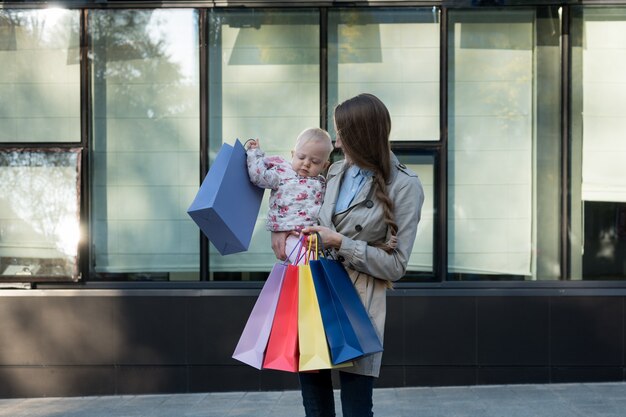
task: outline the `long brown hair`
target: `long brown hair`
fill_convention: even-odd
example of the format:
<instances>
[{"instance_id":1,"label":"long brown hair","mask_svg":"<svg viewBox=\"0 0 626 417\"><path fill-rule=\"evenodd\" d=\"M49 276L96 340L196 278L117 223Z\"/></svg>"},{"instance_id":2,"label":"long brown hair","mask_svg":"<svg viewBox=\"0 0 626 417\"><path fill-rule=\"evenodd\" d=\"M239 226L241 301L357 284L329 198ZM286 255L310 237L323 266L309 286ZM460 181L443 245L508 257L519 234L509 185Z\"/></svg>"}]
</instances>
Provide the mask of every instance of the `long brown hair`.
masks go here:
<instances>
[{"instance_id":1,"label":"long brown hair","mask_svg":"<svg viewBox=\"0 0 626 417\"><path fill-rule=\"evenodd\" d=\"M335 106L334 115L336 134L340 138L342 149L351 162L363 169L373 171L376 190L375 196L382 203L384 214L384 220L392 237L388 241L370 242L374 246L380 247L390 253L396 246L396 237L398 229L393 212L393 202L387 194L387 184L390 180L391 176L390 146L389 139L391 128L391 118L388 110L381 100L372 94L362 93Z\"/></svg>"}]
</instances>

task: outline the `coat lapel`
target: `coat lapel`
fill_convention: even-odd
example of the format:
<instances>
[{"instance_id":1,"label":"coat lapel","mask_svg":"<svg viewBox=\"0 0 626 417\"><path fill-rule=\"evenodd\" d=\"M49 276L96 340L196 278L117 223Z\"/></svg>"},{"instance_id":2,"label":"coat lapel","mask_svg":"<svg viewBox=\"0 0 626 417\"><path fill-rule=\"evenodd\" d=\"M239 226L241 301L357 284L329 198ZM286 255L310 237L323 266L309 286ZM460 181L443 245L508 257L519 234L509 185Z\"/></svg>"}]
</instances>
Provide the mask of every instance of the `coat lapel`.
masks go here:
<instances>
[{"instance_id":1,"label":"coat lapel","mask_svg":"<svg viewBox=\"0 0 626 417\"><path fill-rule=\"evenodd\" d=\"M336 165L333 165L329 171L327 182L327 186L324 198L324 204L323 204L319 214L319 223L332 229L335 230L335 228L332 221L340 188L341 181L345 168L345 164L341 162Z\"/></svg>"}]
</instances>

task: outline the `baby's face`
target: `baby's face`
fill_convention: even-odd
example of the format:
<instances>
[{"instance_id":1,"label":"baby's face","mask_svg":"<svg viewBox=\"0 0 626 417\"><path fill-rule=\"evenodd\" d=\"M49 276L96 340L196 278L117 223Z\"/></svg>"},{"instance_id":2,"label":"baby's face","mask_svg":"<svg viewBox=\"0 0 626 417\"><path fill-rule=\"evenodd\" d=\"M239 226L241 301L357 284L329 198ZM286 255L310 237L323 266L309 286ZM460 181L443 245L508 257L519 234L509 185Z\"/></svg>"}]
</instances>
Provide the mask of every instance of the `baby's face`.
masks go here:
<instances>
[{"instance_id":1,"label":"baby's face","mask_svg":"<svg viewBox=\"0 0 626 417\"><path fill-rule=\"evenodd\" d=\"M328 159L329 155L326 147L323 143L315 141L309 141L298 146L292 153L292 167L299 176L312 177L322 174L321 173L328 165Z\"/></svg>"}]
</instances>

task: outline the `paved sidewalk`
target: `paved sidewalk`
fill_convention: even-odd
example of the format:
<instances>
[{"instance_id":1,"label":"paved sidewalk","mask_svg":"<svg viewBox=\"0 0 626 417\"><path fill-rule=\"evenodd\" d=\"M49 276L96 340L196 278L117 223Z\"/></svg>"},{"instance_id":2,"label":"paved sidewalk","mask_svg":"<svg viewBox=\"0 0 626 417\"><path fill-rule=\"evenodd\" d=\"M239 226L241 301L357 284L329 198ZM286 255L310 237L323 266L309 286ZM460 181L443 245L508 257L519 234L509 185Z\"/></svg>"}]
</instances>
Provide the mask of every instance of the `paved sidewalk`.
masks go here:
<instances>
[{"instance_id":1,"label":"paved sidewalk","mask_svg":"<svg viewBox=\"0 0 626 417\"><path fill-rule=\"evenodd\" d=\"M491 386L420 388L374 389L375 417L571 417L626 417L626 383L598 383L592 384L511 385ZM296 417L304 415L299 391L284 391L280 392L243 392L155 395L82 397L72 398L0 399L0 417L51 417L174 417L185 416L228 417L232 416L249 417ZM339 409L337 415L341 416Z\"/></svg>"}]
</instances>

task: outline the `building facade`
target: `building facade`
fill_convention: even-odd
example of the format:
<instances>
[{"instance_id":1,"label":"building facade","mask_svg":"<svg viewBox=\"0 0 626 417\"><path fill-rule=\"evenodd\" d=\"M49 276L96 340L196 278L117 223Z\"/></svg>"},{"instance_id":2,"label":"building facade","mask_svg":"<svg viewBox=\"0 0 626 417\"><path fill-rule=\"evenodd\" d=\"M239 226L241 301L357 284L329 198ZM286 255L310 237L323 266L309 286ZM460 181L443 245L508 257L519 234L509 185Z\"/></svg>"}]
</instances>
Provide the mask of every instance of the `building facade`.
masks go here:
<instances>
[{"instance_id":1,"label":"building facade","mask_svg":"<svg viewBox=\"0 0 626 417\"><path fill-rule=\"evenodd\" d=\"M0 397L280 389L297 388L296 375L251 369L229 357L274 259L264 227L265 199L248 252L221 257L186 213L221 144L258 137L267 153L287 156L299 132L310 125L326 128L334 138L332 115L334 105L360 92L371 92L386 102L392 117L392 148L400 160L420 176L427 196L406 276L389 292L385 352L378 387L588 381L626 380L626 138L626 1L547 0L355 1L74 1L4 1L0 10Z\"/></svg>"}]
</instances>

